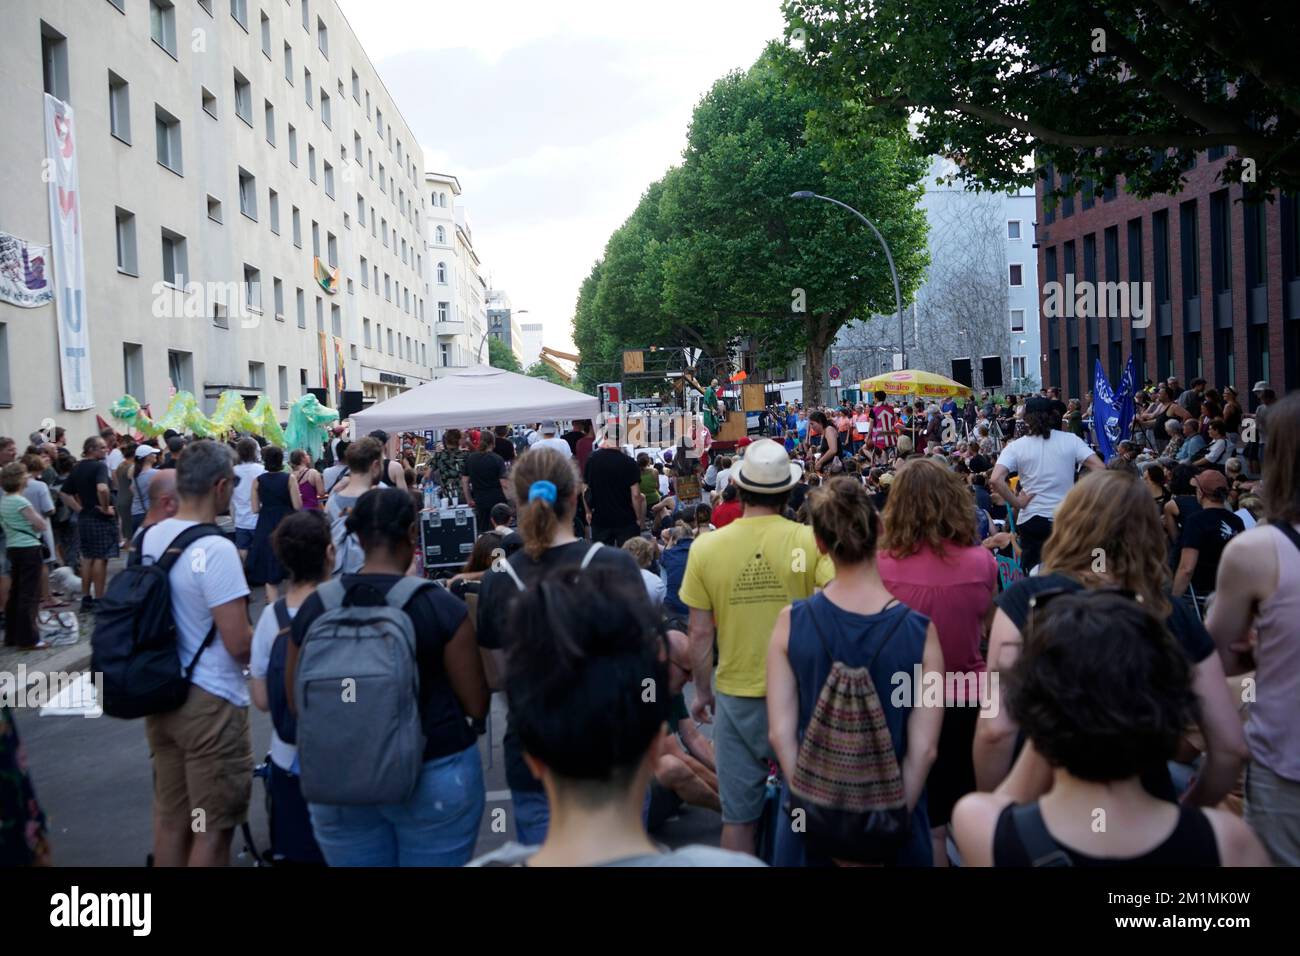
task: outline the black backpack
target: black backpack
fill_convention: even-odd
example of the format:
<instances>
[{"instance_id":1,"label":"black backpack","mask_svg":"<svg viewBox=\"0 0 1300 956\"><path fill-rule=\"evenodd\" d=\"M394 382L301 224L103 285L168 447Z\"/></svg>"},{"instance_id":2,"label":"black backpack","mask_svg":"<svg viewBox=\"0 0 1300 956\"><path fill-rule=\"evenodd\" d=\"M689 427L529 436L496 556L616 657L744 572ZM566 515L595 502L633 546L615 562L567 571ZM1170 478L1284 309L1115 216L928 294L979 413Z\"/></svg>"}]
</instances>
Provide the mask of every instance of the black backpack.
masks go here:
<instances>
[{"instance_id":1,"label":"black backpack","mask_svg":"<svg viewBox=\"0 0 1300 956\"><path fill-rule=\"evenodd\" d=\"M266 675L266 684L269 710L275 731L282 741L289 744L296 744L296 718L290 709L285 680L287 645L290 638L291 622L285 598L280 598L272 605L279 629L271 647Z\"/></svg>"},{"instance_id":2,"label":"black backpack","mask_svg":"<svg viewBox=\"0 0 1300 956\"><path fill-rule=\"evenodd\" d=\"M216 636L215 622L188 667L182 668L178 652L176 624L173 615L168 574L178 559L195 541L208 536L222 536L220 528L213 524L201 524L182 530L155 564L142 564L143 542L147 529L140 534L124 569L114 577L104 598L98 603L92 638L92 671L103 674L103 711L110 716L130 719L179 709L187 698L191 676L199 657Z\"/></svg>"}]
</instances>

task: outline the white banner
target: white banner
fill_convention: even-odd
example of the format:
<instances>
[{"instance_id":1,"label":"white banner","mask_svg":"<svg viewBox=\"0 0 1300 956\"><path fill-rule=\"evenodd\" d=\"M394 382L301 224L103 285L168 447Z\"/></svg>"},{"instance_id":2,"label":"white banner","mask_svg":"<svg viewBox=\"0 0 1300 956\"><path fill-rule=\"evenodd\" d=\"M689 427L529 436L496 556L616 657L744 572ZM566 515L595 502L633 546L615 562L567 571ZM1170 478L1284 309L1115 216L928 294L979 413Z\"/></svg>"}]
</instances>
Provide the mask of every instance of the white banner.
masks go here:
<instances>
[{"instance_id":1,"label":"white banner","mask_svg":"<svg viewBox=\"0 0 1300 956\"><path fill-rule=\"evenodd\" d=\"M83 238L79 213L79 188L73 110L68 104L46 93L45 109L46 169L43 177L48 181L52 247L54 251L54 281L63 400L65 410L82 410L94 407L91 379L85 288Z\"/></svg>"},{"instance_id":2,"label":"white banner","mask_svg":"<svg viewBox=\"0 0 1300 956\"><path fill-rule=\"evenodd\" d=\"M50 258L48 248L0 231L0 300L24 308L34 308L53 302L53 289L47 274Z\"/></svg>"}]
</instances>

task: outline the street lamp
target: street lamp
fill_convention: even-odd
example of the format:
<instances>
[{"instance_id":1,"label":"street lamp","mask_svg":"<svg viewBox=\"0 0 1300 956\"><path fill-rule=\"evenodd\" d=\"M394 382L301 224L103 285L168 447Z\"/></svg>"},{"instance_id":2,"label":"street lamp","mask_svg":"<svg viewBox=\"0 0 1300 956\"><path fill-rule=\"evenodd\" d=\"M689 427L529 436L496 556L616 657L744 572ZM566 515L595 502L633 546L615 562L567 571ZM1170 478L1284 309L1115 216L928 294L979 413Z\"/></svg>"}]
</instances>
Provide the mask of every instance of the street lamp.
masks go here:
<instances>
[{"instance_id":1,"label":"street lamp","mask_svg":"<svg viewBox=\"0 0 1300 956\"><path fill-rule=\"evenodd\" d=\"M480 341L480 344L476 351L476 360L480 365L482 362L482 350L491 331L490 325L485 331ZM517 315L528 314L530 310L524 309L516 310L511 314Z\"/></svg>"},{"instance_id":2,"label":"street lamp","mask_svg":"<svg viewBox=\"0 0 1300 956\"><path fill-rule=\"evenodd\" d=\"M806 190L791 193L791 199L817 199L831 203L847 210L855 215L870 228L882 245L886 256L894 286L900 333L900 348L902 367L907 368L905 338L905 330L900 288L892 255L887 243L879 231L870 220L858 210L841 201Z\"/></svg>"}]
</instances>

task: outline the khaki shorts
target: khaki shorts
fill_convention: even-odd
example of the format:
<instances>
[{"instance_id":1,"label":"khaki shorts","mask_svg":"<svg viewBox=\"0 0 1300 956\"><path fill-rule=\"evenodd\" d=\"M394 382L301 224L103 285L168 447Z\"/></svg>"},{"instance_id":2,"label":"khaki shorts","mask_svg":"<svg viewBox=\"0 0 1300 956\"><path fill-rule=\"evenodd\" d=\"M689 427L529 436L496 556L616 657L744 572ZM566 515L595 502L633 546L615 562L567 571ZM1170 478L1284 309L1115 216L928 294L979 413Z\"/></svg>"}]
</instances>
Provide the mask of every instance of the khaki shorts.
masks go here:
<instances>
[{"instance_id":1,"label":"khaki shorts","mask_svg":"<svg viewBox=\"0 0 1300 956\"><path fill-rule=\"evenodd\" d=\"M173 825L182 824L200 832L230 831L246 821L251 794L253 762L247 710L192 684L185 705L174 711L145 718L146 734L153 762L154 810L162 822Z\"/></svg>"}]
</instances>

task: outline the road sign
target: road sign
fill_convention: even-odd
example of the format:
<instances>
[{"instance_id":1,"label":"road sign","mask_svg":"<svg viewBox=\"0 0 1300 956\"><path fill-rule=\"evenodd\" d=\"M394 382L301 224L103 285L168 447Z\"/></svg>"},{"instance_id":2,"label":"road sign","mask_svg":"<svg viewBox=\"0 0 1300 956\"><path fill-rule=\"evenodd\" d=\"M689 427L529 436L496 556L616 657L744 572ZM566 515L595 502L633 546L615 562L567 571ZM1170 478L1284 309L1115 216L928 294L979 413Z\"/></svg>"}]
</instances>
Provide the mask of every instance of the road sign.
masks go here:
<instances>
[{"instance_id":1,"label":"road sign","mask_svg":"<svg viewBox=\"0 0 1300 956\"><path fill-rule=\"evenodd\" d=\"M842 383L841 380L841 369L836 365L831 365L829 372L829 385L832 387L840 387Z\"/></svg>"},{"instance_id":2,"label":"road sign","mask_svg":"<svg viewBox=\"0 0 1300 956\"><path fill-rule=\"evenodd\" d=\"M623 370L624 374L636 374L644 372L644 352L637 350L628 350L623 352Z\"/></svg>"}]
</instances>

